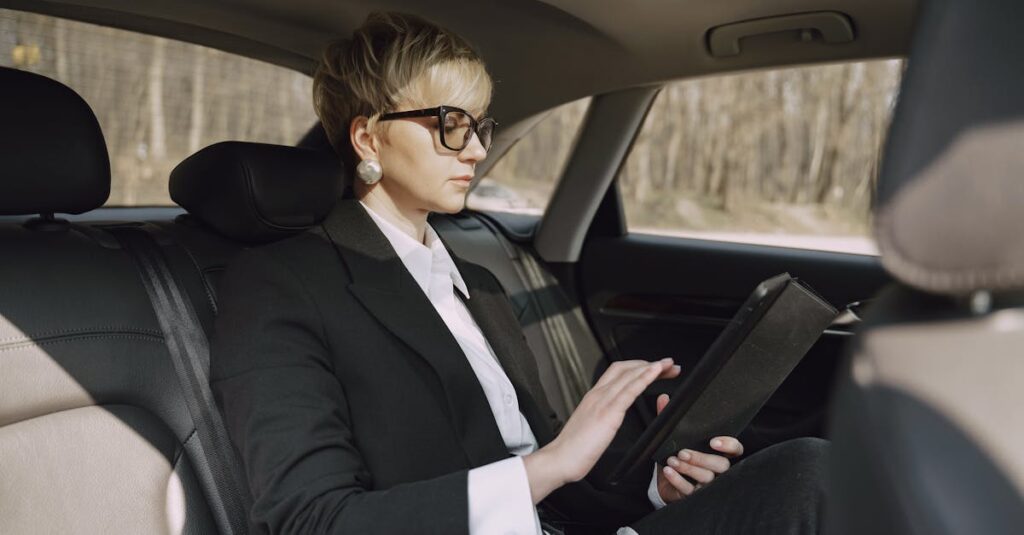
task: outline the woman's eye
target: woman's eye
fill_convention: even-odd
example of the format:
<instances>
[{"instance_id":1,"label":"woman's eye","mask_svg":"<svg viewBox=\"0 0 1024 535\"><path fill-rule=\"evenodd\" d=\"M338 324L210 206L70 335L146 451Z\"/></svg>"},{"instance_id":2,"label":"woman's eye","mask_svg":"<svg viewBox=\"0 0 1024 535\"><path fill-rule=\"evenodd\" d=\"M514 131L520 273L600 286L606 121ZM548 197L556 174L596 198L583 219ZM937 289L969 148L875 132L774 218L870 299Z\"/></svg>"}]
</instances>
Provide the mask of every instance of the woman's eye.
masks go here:
<instances>
[{"instance_id":1,"label":"woman's eye","mask_svg":"<svg viewBox=\"0 0 1024 535\"><path fill-rule=\"evenodd\" d=\"M464 123L445 123L445 130L450 133L452 132L463 131L469 128L470 126L468 122Z\"/></svg>"}]
</instances>

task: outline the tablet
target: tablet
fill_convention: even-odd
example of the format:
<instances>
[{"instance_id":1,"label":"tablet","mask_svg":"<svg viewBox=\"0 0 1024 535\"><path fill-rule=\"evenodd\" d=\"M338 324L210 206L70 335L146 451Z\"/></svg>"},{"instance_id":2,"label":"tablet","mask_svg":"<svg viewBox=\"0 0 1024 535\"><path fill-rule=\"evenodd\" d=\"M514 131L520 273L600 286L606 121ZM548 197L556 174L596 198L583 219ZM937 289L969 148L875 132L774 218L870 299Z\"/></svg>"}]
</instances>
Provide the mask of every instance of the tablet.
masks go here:
<instances>
[{"instance_id":1,"label":"tablet","mask_svg":"<svg viewBox=\"0 0 1024 535\"><path fill-rule=\"evenodd\" d=\"M685 377L672 394L669 404L653 421L610 474L609 483L616 485L632 472L642 467L651 471L652 462L662 463L683 448L709 452L707 442L715 436L737 436L750 422L837 315L837 310L805 284L783 273L760 283L692 370L684 371Z\"/></svg>"}]
</instances>

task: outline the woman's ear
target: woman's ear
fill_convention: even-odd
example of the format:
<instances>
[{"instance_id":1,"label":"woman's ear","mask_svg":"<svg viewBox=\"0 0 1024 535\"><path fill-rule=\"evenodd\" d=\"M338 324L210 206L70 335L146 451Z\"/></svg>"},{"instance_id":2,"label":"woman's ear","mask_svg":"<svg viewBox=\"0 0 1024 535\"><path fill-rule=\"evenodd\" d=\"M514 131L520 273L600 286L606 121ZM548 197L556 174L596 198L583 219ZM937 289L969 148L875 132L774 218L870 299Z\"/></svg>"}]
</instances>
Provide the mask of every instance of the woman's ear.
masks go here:
<instances>
[{"instance_id":1,"label":"woman's ear","mask_svg":"<svg viewBox=\"0 0 1024 535\"><path fill-rule=\"evenodd\" d=\"M368 129L368 118L364 116L357 116L350 122L350 141L356 155L359 160L378 159L377 144L377 139Z\"/></svg>"}]
</instances>

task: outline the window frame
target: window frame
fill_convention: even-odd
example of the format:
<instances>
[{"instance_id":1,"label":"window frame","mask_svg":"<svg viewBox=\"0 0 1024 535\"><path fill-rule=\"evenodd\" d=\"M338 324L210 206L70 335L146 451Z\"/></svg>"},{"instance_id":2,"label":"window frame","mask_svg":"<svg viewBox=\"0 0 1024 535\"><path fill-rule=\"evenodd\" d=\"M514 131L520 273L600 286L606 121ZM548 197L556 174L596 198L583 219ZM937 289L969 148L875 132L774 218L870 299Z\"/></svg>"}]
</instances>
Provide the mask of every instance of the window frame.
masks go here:
<instances>
[{"instance_id":1,"label":"window frame","mask_svg":"<svg viewBox=\"0 0 1024 535\"><path fill-rule=\"evenodd\" d=\"M620 174L634 148L635 142L644 127L642 122L634 134L634 143L630 144L628 152L622 159L613 181L605 195L601 199L600 210L595 213L592 232L594 236L613 237L622 237L630 234L668 239L695 240L725 244L732 246L769 247L793 251L818 252L832 254L847 254L865 257L878 257L879 255L872 231L874 223L867 221L869 231L864 237L865 243L859 248L821 247L793 243L792 237L797 235L787 233L783 234L764 233L765 240L730 239L712 234L730 234L726 231L710 233L702 236L700 231L689 232L685 229L681 229L677 232L668 231L661 233L631 230L626 213L626 208L621 187ZM806 68L830 65L844 65L891 60L901 60L905 62L906 58L892 57L890 58L853 58L826 63L779 65L756 70L765 71ZM668 85L716 76L729 76L747 73L752 71L740 70L714 73L668 81L660 86L658 96ZM882 131L882 140L877 157L881 159L886 131ZM831 237L824 234L821 238L826 239ZM817 236L809 236L809 241ZM839 239L847 239L845 235Z\"/></svg>"}]
</instances>

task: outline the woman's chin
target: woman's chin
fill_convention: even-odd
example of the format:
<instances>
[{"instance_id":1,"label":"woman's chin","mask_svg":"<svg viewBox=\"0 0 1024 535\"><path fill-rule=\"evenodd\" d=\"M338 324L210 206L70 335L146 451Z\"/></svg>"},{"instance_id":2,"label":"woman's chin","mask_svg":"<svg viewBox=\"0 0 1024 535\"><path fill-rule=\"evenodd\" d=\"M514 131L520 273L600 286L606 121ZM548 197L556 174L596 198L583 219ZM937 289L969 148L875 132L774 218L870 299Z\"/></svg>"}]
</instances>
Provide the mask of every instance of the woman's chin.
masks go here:
<instances>
[{"instance_id":1,"label":"woman's chin","mask_svg":"<svg viewBox=\"0 0 1024 535\"><path fill-rule=\"evenodd\" d=\"M463 210L465 206L466 196L465 192L458 195L445 196L445 198L439 199L436 204L435 212L454 214Z\"/></svg>"}]
</instances>

